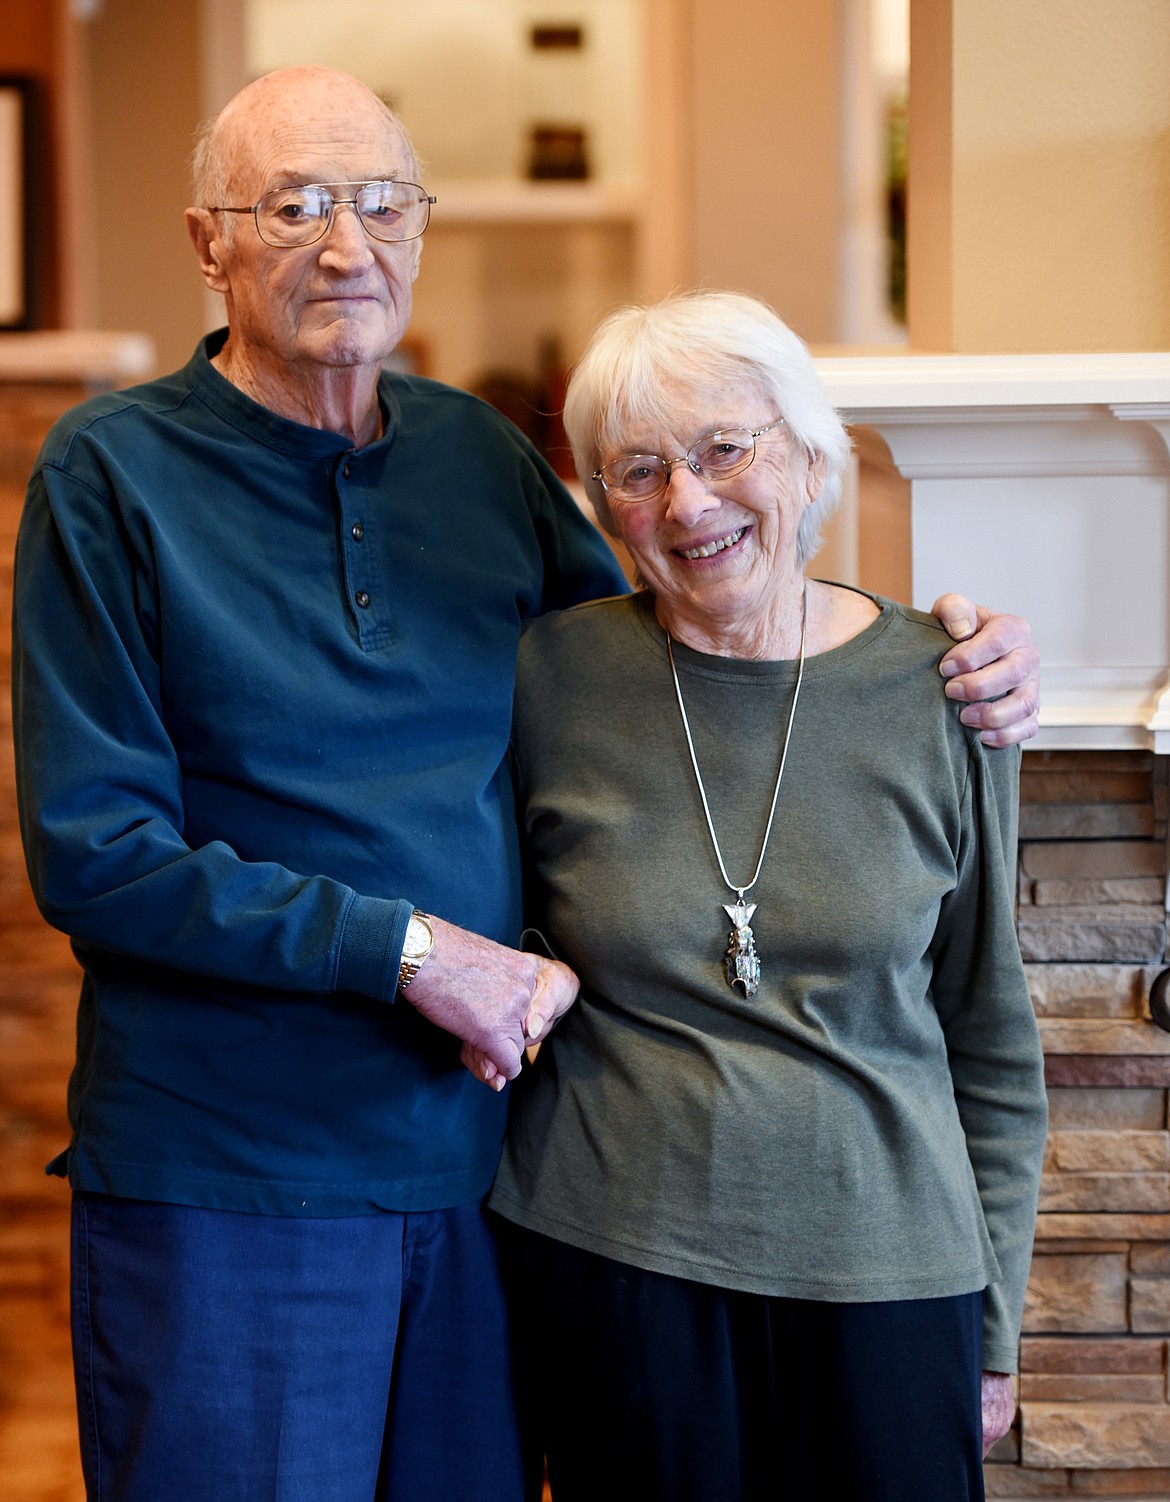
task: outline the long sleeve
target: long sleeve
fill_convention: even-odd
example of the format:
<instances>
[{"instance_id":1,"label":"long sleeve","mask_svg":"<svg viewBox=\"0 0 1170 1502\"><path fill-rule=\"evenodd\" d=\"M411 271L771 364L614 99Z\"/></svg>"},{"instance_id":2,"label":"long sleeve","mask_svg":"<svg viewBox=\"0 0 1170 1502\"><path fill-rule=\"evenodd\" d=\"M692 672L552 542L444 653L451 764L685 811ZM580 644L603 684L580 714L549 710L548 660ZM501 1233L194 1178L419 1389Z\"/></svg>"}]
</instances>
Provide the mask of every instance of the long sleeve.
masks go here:
<instances>
[{"instance_id":1,"label":"long sleeve","mask_svg":"<svg viewBox=\"0 0 1170 1502\"><path fill-rule=\"evenodd\" d=\"M85 948L106 949L193 974L293 991L351 989L381 1000L392 999L409 902L360 895L342 881L270 860L244 859L225 837L192 843L187 839L183 756L166 723L160 662L162 613L150 556L120 523L113 500L56 468L40 468L30 486L16 557L13 675L19 798L31 883L44 916Z\"/></svg>"},{"instance_id":2,"label":"long sleeve","mask_svg":"<svg viewBox=\"0 0 1170 1502\"><path fill-rule=\"evenodd\" d=\"M1016 838L1019 758L1018 751L987 751L973 738L962 808L962 832L956 887L943 903L932 952L934 963L932 993L944 1030L957 1105L987 1227L1003 1277L985 1292L984 1364L988 1370L1015 1372L1023 1304L1031 1252L1046 1124L1042 1053L1032 1007L1020 969L1012 917Z\"/></svg>"}]
</instances>

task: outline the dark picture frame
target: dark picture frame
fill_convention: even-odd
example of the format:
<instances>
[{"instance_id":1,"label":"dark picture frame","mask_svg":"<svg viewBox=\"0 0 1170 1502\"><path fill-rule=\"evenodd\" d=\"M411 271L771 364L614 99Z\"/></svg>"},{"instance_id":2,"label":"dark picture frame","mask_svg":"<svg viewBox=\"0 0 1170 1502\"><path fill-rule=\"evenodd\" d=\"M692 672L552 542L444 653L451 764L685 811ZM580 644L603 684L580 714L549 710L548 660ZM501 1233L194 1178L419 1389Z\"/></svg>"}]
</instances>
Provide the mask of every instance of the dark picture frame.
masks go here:
<instances>
[{"instance_id":1,"label":"dark picture frame","mask_svg":"<svg viewBox=\"0 0 1170 1502\"><path fill-rule=\"evenodd\" d=\"M35 146L34 133L34 88L32 79L0 75L0 330L26 329L32 320L34 277L32 179Z\"/></svg>"}]
</instances>

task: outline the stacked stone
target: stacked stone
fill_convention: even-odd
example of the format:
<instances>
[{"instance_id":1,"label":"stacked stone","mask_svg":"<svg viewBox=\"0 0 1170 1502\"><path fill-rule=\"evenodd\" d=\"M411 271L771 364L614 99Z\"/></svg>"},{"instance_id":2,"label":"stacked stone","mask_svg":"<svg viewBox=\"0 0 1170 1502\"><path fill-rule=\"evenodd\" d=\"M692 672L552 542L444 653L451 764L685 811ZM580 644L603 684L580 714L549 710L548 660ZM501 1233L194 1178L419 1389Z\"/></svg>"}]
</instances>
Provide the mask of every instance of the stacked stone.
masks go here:
<instances>
[{"instance_id":1,"label":"stacked stone","mask_svg":"<svg viewBox=\"0 0 1170 1502\"><path fill-rule=\"evenodd\" d=\"M1146 752L1026 752L1021 782L1019 934L1025 959L1034 962L1097 961L1123 964L1160 962L1166 949L1166 841L1168 792L1164 760Z\"/></svg>"},{"instance_id":2,"label":"stacked stone","mask_svg":"<svg viewBox=\"0 0 1170 1502\"><path fill-rule=\"evenodd\" d=\"M1167 961L1167 759L1144 752L1026 752L1022 777L1018 928L1045 1051L1050 1126L1021 1354L1020 1421L986 1466L988 1496L996 1499L1071 1498L1141 1502L1170 1497L1170 1117L1170 1035L1153 1021L1148 998Z\"/></svg>"}]
</instances>

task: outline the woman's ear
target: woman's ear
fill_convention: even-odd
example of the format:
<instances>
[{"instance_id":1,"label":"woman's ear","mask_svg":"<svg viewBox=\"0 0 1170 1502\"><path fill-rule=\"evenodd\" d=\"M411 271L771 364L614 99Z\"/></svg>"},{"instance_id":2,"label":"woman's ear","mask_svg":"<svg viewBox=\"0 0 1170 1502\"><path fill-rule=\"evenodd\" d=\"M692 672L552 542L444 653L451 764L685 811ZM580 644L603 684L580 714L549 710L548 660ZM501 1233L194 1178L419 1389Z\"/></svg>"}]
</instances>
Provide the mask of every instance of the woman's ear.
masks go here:
<instances>
[{"instance_id":1,"label":"woman's ear","mask_svg":"<svg viewBox=\"0 0 1170 1502\"><path fill-rule=\"evenodd\" d=\"M823 489L827 478L827 464L824 454L814 451L809 454L806 469L805 489L806 493L806 505L811 505L817 500Z\"/></svg>"}]
</instances>

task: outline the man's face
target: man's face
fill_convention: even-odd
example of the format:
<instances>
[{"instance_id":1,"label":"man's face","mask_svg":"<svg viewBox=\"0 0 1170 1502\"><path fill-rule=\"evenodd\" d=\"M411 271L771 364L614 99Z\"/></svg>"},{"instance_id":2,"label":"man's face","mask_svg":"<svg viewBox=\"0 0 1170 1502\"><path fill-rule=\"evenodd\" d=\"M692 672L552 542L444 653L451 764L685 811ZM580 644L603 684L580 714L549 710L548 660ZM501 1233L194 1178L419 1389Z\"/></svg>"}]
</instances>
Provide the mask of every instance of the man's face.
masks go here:
<instances>
[{"instance_id":1,"label":"man's face","mask_svg":"<svg viewBox=\"0 0 1170 1502\"><path fill-rule=\"evenodd\" d=\"M286 380L319 378L323 368L379 367L407 330L422 240L391 244L369 238L352 208L338 205L328 235L308 247L274 248L260 239L253 219L237 215L228 238L223 239L223 216L218 216L211 249L226 302L233 346L262 376ZM327 76L246 99L225 125L228 204L249 205L274 188L311 183L348 183L390 178L414 180L416 172L407 143L371 96L339 79Z\"/></svg>"}]
</instances>

